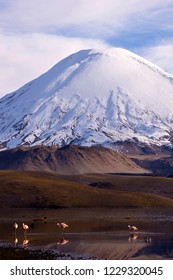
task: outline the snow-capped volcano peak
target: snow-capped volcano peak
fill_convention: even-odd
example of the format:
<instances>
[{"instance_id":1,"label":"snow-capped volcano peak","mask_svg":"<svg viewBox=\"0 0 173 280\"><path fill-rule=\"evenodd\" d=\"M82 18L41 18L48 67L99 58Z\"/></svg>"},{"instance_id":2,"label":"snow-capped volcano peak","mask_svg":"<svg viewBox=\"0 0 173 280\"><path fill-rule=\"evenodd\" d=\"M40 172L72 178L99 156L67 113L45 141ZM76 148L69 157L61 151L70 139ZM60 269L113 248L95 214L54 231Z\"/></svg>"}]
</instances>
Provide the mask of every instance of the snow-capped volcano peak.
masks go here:
<instances>
[{"instance_id":1,"label":"snow-capped volcano peak","mask_svg":"<svg viewBox=\"0 0 173 280\"><path fill-rule=\"evenodd\" d=\"M100 144L108 146L118 141L122 141L135 138L143 142L161 144L159 143L169 144L173 127L173 76L163 71L163 70L135 54L123 49L110 49L106 50L83 50L69 56L57 64L47 72L36 79L28 83L17 91L7 95L0 100L0 142L2 147L14 147L18 145L25 144L31 145L42 144L48 145L55 144L62 146L72 143L83 145L93 145Z\"/></svg>"}]
</instances>

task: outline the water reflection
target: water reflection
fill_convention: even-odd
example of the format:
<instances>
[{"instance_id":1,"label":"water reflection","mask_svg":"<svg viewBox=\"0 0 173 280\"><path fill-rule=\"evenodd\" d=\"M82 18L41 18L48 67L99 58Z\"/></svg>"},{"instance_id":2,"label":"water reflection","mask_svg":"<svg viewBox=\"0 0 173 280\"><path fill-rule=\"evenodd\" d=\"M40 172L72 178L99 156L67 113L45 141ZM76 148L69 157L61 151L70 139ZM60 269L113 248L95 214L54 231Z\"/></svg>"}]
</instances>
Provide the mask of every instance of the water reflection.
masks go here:
<instances>
[{"instance_id":1,"label":"water reflection","mask_svg":"<svg viewBox=\"0 0 173 280\"><path fill-rule=\"evenodd\" d=\"M24 239L23 241L23 245L24 247L28 245L29 241L29 239Z\"/></svg>"},{"instance_id":2,"label":"water reflection","mask_svg":"<svg viewBox=\"0 0 173 280\"><path fill-rule=\"evenodd\" d=\"M61 210L37 211L26 210L10 211L8 219L1 217L0 222L0 241L1 245L6 243L14 246L35 249L49 249L56 250L61 253L68 252L72 252L78 254L87 253L92 255L97 258L115 259L136 258L141 258L141 256L148 257L154 254L167 257L173 255L173 219L166 213L158 215L151 213L156 216L150 217L148 211L144 219L144 213L142 212L141 217L139 212L129 210L125 212L112 209L100 210L72 209L68 210L60 209ZM139 226L139 232L129 232L127 225L129 224ZM57 221L66 222L69 227L64 230L57 226ZM26 233L22 226L22 222L28 225L29 229ZM18 228L13 227L16 221ZM134 215L139 215L139 218Z\"/></svg>"},{"instance_id":3,"label":"water reflection","mask_svg":"<svg viewBox=\"0 0 173 280\"><path fill-rule=\"evenodd\" d=\"M15 237L14 240L14 246L16 247L18 243L18 238Z\"/></svg>"},{"instance_id":4,"label":"water reflection","mask_svg":"<svg viewBox=\"0 0 173 280\"><path fill-rule=\"evenodd\" d=\"M36 222L40 222L46 224L47 222L47 217L46 216L42 218L36 218L32 221Z\"/></svg>"},{"instance_id":5,"label":"water reflection","mask_svg":"<svg viewBox=\"0 0 173 280\"><path fill-rule=\"evenodd\" d=\"M139 235L138 237L138 234L134 233L135 234L131 234L128 239L129 242L132 242L138 239Z\"/></svg>"},{"instance_id":6,"label":"water reflection","mask_svg":"<svg viewBox=\"0 0 173 280\"><path fill-rule=\"evenodd\" d=\"M16 237L15 236L13 243L15 248L16 247L19 245L20 245L19 240L17 237ZM21 241L21 245L25 246L24 247L28 245L29 241L29 239L24 238L22 242Z\"/></svg>"},{"instance_id":7,"label":"water reflection","mask_svg":"<svg viewBox=\"0 0 173 280\"><path fill-rule=\"evenodd\" d=\"M65 239L63 236L63 238L58 240L57 243L57 245L64 245L68 243L69 241L69 239Z\"/></svg>"}]
</instances>

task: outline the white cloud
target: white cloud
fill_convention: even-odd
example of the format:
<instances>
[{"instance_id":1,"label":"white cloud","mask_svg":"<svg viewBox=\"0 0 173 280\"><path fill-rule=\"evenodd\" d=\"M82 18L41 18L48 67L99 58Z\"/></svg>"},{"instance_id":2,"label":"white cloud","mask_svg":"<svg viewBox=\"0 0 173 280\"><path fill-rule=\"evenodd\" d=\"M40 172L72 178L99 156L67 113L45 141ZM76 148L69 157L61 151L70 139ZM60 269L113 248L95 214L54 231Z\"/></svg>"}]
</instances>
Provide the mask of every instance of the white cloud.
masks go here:
<instances>
[{"instance_id":1,"label":"white cloud","mask_svg":"<svg viewBox=\"0 0 173 280\"><path fill-rule=\"evenodd\" d=\"M156 46L150 47L143 49L139 50L139 52L141 55L166 71L173 74L173 42L170 41L166 42L162 42L162 44Z\"/></svg>"},{"instance_id":2,"label":"white cloud","mask_svg":"<svg viewBox=\"0 0 173 280\"><path fill-rule=\"evenodd\" d=\"M0 70L0 96L17 89L24 84L35 78L43 73L59 61L65 57L81 49L96 48L104 48L109 46L101 40L86 39L76 38L68 38L60 36L51 35L45 34L36 34L29 34L17 36L0 35L0 59L1 63Z\"/></svg>"},{"instance_id":3,"label":"white cloud","mask_svg":"<svg viewBox=\"0 0 173 280\"><path fill-rule=\"evenodd\" d=\"M163 29L172 28L172 21L169 20L171 10L172 0L154 0L150 1L132 0L95 0L97 1L89 0L25 0L0 0L0 62L0 96L16 89L25 83L46 71L57 62L66 56L81 49L92 48L104 48L106 45L105 40L110 37L123 36L123 31L129 32L128 37L132 33L137 30L142 33L144 28L149 29L151 25ZM166 45L162 45L152 48L147 49L140 51L142 55L167 70L171 68L169 57L172 59L171 52L173 47ZM169 13L169 17L164 16ZM121 46L118 41L117 45Z\"/></svg>"},{"instance_id":4,"label":"white cloud","mask_svg":"<svg viewBox=\"0 0 173 280\"><path fill-rule=\"evenodd\" d=\"M154 0L150 1L132 0L99 0L95 1L91 0L44 0L35 0L25 1L17 0L13 1L7 0L4 9L1 9L0 14L0 24L3 29L24 32L62 32L62 28L66 30L63 32L79 32L82 34L89 36L102 36L102 38L107 35L120 32L124 27L128 27L132 24L136 24L136 22L154 15L156 18L158 12L163 12L168 6L172 4L172 0ZM162 23L162 24L166 24L166 19Z\"/></svg>"}]
</instances>

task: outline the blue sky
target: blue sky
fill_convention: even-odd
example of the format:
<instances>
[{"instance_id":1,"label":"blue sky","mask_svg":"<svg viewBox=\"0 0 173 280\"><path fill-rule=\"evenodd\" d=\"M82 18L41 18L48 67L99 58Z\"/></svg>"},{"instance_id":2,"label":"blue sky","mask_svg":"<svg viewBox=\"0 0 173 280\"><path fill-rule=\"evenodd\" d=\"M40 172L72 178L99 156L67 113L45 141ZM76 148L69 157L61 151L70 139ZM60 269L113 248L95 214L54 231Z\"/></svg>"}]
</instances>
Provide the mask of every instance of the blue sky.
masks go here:
<instances>
[{"instance_id":1,"label":"blue sky","mask_svg":"<svg viewBox=\"0 0 173 280\"><path fill-rule=\"evenodd\" d=\"M166 71L173 73L173 0L154 0L148 1L134 0L54 0L0 0L0 96L17 89L25 83L35 78L46 71L60 60L68 55L81 49L96 48L121 47L134 52L142 56L161 67Z\"/></svg>"}]
</instances>

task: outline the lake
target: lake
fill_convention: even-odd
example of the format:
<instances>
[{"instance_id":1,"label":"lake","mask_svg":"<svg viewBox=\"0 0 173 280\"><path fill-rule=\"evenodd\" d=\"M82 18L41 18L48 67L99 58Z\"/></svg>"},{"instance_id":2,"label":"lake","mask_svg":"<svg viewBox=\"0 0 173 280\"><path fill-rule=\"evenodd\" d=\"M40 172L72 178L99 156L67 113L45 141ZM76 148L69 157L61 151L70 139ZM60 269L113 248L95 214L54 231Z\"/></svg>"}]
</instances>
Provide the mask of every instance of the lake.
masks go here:
<instances>
[{"instance_id":1,"label":"lake","mask_svg":"<svg viewBox=\"0 0 173 280\"><path fill-rule=\"evenodd\" d=\"M173 259L173 218L171 209L159 208L127 208L129 209L109 207L111 208L83 208L61 209L7 209L1 210L0 217L0 246L7 246L22 247L28 249L50 249L64 253L72 253L85 256L86 259L91 257L99 259ZM70 226L63 231L56 226L57 222L64 222ZM137 226L139 231L134 233L128 231L128 224ZM30 226L26 234L22 228L23 222ZM18 222L19 228L15 231L13 227L14 222Z\"/></svg>"}]
</instances>

